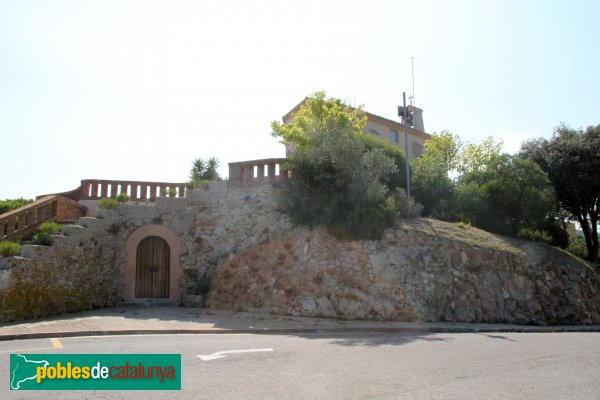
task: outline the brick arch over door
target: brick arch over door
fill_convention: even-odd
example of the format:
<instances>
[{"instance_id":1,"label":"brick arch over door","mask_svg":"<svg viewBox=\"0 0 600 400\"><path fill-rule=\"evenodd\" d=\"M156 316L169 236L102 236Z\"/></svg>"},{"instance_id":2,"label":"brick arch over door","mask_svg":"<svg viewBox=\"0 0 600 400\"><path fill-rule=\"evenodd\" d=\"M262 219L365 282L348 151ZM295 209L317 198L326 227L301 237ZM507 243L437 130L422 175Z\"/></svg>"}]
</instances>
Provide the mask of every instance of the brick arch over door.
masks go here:
<instances>
[{"instance_id":1,"label":"brick arch over door","mask_svg":"<svg viewBox=\"0 0 600 400\"><path fill-rule=\"evenodd\" d=\"M176 235L170 230L160 225L150 224L141 227L132 233L128 238L125 245L126 259L126 263L124 272L125 282L123 297L124 301L129 302L136 301L135 293L136 277L136 262L138 246L143 239L152 236L156 236L165 240L169 247L170 254L169 291L169 296L168 300L171 302L178 302L181 298L181 292L179 286L179 282L181 274L180 258L181 250L181 245Z\"/></svg>"}]
</instances>

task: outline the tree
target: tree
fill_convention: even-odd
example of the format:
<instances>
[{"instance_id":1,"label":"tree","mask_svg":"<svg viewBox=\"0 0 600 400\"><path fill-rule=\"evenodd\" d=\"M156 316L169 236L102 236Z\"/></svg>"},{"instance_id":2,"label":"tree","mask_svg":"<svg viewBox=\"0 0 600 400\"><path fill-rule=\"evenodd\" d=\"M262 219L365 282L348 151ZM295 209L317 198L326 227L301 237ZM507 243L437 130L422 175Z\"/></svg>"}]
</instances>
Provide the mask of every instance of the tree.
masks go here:
<instances>
[{"instance_id":1,"label":"tree","mask_svg":"<svg viewBox=\"0 0 600 400\"><path fill-rule=\"evenodd\" d=\"M216 169L221 165L218 159L214 157L210 157L208 160L204 160L201 158L196 159L193 161L189 179L191 183L198 183L202 181L209 181L222 180Z\"/></svg>"},{"instance_id":2,"label":"tree","mask_svg":"<svg viewBox=\"0 0 600 400\"><path fill-rule=\"evenodd\" d=\"M559 206L570 213L571 218L578 221L584 234L589 260L598 263L598 223L600 219L600 125L590 126L585 130L579 129L572 129L563 124L555 128L553 136L550 140L542 138L528 141L522 145L520 156L535 161L548 175L549 179L553 186Z\"/></svg>"},{"instance_id":3,"label":"tree","mask_svg":"<svg viewBox=\"0 0 600 400\"><path fill-rule=\"evenodd\" d=\"M392 226L398 214L397 198L389 186L390 177L397 175L396 159L387 154L399 154L368 136L362 131L367 119L361 109L355 109L336 99L327 99L324 92L318 92L306 100L302 107L293 115L291 123L284 125L277 122L272 122L273 136L278 137L286 144L292 144L295 149L287 163L292 172L290 183L290 216L295 223L311 226L323 225L341 237L374 239L380 237L384 228Z\"/></svg>"},{"instance_id":4,"label":"tree","mask_svg":"<svg viewBox=\"0 0 600 400\"><path fill-rule=\"evenodd\" d=\"M543 232L546 226L546 219L552 209L552 190L545 173L535 163L506 154L502 154L494 158L483 168L460 177L456 190L454 208L458 218L481 228L497 233L532 238L532 233L538 232L537 236L544 236Z\"/></svg>"},{"instance_id":5,"label":"tree","mask_svg":"<svg viewBox=\"0 0 600 400\"><path fill-rule=\"evenodd\" d=\"M440 202L451 198L453 193L454 185L448 174L456 168L456 158L462 145L458 136L454 135L447 131L443 131L440 133L433 133L430 139L425 142L423 154L412 162L411 186L415 199L425 206L423 210L426 215L431 214Z\"/></svg>"},{"instance_id":6,"label":"tree","mask_svg":"<svg viewBox=\"0 0 600 400\"><path fill-rule=\"evenodd\" d=\"M361 107L355 108L349 106L339 99L327 98L325 92L320 91L315 93L305 101L300 110L295 113L290 123L285 124L275 121L271 123L272 131L272 136L279 138L282 144L291 144L295 152L315 145L314 139L318 133L323 131L331 124L352 132L365 150L370 151L376 149L382 150L386 156L393 159L397 169L382 177L382 181L390 191L394 191L398 188L405 188L405 160L403 151L397 146L382 138L371 134L364 130L368 118Z\"/></svg>"},{"instance_id":7,"label":"tree","mask_svg":"<svg viewBox=\"0 0 600 400\"><path fill-rule=\"evenodd\" d=\"M424 205L425 213L441 219L453 221L464 221L493 232L539 240L541 239L565 246L563 234L565 229L553 223L553 219L548 218L552 213L552 190L545 173L535 163L517 158L501 153L501 142L489 137L478 143L463 144L458 136L446 131L433 135L425 144L425 153L413 161L413 171L412 180L414 197Z\"/></svg>"},{"instance_id":8,"label":"tree","mask_svg":"<svg viewBox=\"0 0 600 400\"><path fill-rule=\"evenodd\" d=\"M320 91L315 93L305 101L301 108L294 114L291 122L287 124L282 124L276 121L272 122L272 136L280 138L282 144L292 144L296 150L302 150L314 144L314 140L318 140L319 133L328 127L336 126L339 128L349 132L353 132L357 135L361 133L366 123L367 118L361 107L355 109L343 103L341 100L332 98L327 99L325 91Z\"/></svg>"},{"instance_id":9,"label":"tree","mask_svg":"<svg viewBox=\"0 0 600 400\"><path fill-rule=\"evenodd\" d=\"M2 214L14 209L16 209L32 202L34 201L31 199L17 198L19 199L12 199L0 200L0 214Z\"/></svg>"},{"instance_id":10,"label":"tree","mask_svg":"<svg viewBox=\"0 0 600 400\"><path fill-rule=\"evenodd\" d=\"M497 141L492 137L488 137L476 144L470 143L460 146L455 158L453 160L453 164L461 178L465 178L470 181L477 180L480 174L484 173L489 166L493 164L500 155L503 142L501 139Z\"/></svg>"},{"instance_id":11,"label":"tree","mask_svg":"<svg viewBox=\"0 0 600 400\"><path fill-rule=\"evenodd\" d=\"M552 208L552 190L546 174L533 162L504 154L497 158L483 174L483 189L493 210L503 218L503 230L510 234L518 234L522 229L540 230Z\"/></svg>"}]
</instances>

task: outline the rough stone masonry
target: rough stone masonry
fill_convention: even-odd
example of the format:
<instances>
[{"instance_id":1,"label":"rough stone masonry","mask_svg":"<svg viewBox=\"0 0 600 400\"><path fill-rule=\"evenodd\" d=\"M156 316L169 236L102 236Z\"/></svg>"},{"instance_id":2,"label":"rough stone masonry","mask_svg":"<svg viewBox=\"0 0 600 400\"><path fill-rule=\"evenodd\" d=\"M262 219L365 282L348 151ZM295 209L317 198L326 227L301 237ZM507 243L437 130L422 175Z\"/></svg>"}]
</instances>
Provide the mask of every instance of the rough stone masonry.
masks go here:
<instances>
[{"instance_id":1,"label":"rough stone masonry","mask_svg":"<svg viewBox=\"0 0 600 400\"><path fill-rule=\"evenodd\" d=\"M382 241L343 242L336 239L322 230L295 229L284 236L231 256L219 265L208 303L210 307L284 314L359 319L405 320L538 324L590 324L600 322L600 278L586 264L569 255L549 246L497 236L472 228L464 228L434 220L419 219L399 223L396 229L388 229Z\"/></svg>"},{"instance_id":2,"label":"rough stone masonry","mask_svg":"<svg viewBox=\"0 0 600 400\"><path fill-rule=\"evenodd\" d=\"M494 235L480 230L427 219L399 222L395 229L388 229L381 241L340 241L324 231L293 227L286 214L285 185L267 183L234 187L222 182L213 184L210 190L189 190L185 198L159 198L156 203L120 203L115 210L99 210L98 218L82 217L78 225L66 226L53 247L24 246L23 257L5 259L0 290L3 321L113 305L121 301L124 286L125 244L134 231L147 224L158 224L173 232L181 244L179 288L184 305L204 305L211 308L256 311L281 314L343 318L473 322L502 322L528 324L600 324L599 274L582 261L553 247Z\"/></svg>"}]
</instances>

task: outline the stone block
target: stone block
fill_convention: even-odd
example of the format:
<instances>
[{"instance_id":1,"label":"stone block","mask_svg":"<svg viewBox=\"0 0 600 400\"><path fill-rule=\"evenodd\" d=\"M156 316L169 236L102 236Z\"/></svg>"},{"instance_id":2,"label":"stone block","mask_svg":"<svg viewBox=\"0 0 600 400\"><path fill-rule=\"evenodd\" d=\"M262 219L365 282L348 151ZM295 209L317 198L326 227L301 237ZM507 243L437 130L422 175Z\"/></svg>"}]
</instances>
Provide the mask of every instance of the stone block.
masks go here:
<instances>
[{"instance_id":1,"label":"stone block","mask_svg":"<svg viewBox=\"0 0 600 400\"><path fill-rule=\"evenodd\" d=\"M51 261L55 251L54 247L50 246L30 245L23 245L21 251L22 257L26 258L39 260L44 261Z\"/></svg>"}]
</instances>

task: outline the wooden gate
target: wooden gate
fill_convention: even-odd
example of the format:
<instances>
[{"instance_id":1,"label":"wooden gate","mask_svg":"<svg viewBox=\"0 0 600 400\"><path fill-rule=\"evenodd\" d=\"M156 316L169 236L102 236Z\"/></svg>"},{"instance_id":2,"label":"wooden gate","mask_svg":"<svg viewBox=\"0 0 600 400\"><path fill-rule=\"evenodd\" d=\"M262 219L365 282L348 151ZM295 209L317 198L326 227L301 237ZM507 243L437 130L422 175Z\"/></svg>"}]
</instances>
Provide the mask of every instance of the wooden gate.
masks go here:
<instances>
[{"instance_id":1,"label":"wooden gate","mask_svg":"<svg viewBox=\"0 0 600 400\"><path fill-rule=\"evenodd\" d=\"M139 243L137 250L136 267L135 298L169 298L170 254L170 249L166 241L158 236L148 236Z\"/></svg>"}]
</instances>

